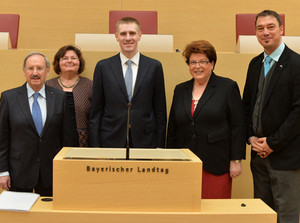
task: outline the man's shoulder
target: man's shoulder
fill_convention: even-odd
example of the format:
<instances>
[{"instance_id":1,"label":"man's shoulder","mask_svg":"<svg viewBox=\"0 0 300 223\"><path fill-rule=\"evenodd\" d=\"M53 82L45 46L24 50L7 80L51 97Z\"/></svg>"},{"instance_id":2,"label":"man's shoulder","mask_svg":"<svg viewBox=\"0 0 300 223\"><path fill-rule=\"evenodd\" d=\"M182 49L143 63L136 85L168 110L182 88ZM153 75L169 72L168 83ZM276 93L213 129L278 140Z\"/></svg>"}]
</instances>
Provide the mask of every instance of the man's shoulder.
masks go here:
<instances>
[{"instance_id":1,"label":"man's shoulder","mask_svg":"<svg viewBox=\"0 0 300 223\"><path fill-rule=\"evenodd\" d=\"M161 65L161 62L159 60L146 56L142 54L140 54L140 61L144 61L149 63L157 65Z\"/></svg>"},{"instance_id":2,"label":"man's shoulder","mask_svg":"<svg viewBox=\"0 0 300 223\"><path fill-rule=\"evenodd\" d=\"M283 50L283 55L285 53L289 55L294 58L299 60L300 59L300 55L298 53L291 49L287 46L286 45L284 52Z\"/></svg>"},{"instance_id":3,"label":"man's shoulder","mask_svg":"<svg viewBox=\"0 0 300 223\"><path fill-rule=\"evenodd\" d=\"M116 60L120 60L120 56L119 53L115 55L107 58L105 58L97 62L97 65L104 65L111 62L112 61Z\"/></svg>"},{"instance_id":4,"label":"man's shoulder","mask_svg":"<svg viewBox=\"0 0 300 223\"><path fill-rule=\"evenodd\" d=\"M45 90L51 93L52 94L53 94L64 97L65 96L65 92L59 89L55 88L51 86L45 85Z\"/></svg>"},{"instance_id":5,"label":"man's shoulder","mask_svg":"<svg viewBox=\"0 0 300 223\"><path fill-rule=\"evenodd\" d=\"M13 96L17 94L22 93L22 91L26 90L26 87L24 85L14 88L6 90L2 92L2 95L11 96Z\"/></svg>"},{"instance_id":6,"label":"man's shoulder","mask_svg":"<svg viewBox=\"0 0 300 223\"><path fill-rule=\"evenodd\" d=\"M262 61L263 57L264 57L264 53L263 52L253 58L252 59L250 62L250 64L252 64L258 61Z\"/></svg>"}]
</instances>

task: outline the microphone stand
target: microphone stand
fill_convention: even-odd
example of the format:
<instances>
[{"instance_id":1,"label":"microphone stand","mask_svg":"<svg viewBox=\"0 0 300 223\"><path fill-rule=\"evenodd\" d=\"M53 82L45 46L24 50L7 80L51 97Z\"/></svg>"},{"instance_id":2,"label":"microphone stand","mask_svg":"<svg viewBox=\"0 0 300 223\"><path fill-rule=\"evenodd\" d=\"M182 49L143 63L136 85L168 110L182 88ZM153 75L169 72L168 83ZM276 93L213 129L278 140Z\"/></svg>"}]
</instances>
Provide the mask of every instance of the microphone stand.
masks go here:
<instances>
[{"instance_id":1,"label":"microphone stand","mask_svg":"<svg viewBox=\"0 0 300 223\"><path fill-rule=\"evenodd\" d=\"M129 160L129 156L130 144L130 139L129 135L130 129L130 113L132 104L130 103L127 104L128 108L128 112L127 123L127 131L126 140L127 138L126 143L126 160Z\"/></svg>"}]
</instances>

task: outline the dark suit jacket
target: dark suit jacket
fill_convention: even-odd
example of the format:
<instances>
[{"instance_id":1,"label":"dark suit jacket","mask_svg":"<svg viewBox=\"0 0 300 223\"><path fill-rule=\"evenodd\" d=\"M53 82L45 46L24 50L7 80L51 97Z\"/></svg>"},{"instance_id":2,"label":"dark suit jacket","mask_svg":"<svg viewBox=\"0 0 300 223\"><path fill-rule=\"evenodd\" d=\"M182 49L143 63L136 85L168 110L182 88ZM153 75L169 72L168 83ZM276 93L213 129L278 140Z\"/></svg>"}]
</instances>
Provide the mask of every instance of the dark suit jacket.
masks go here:
<instances>
[{"instance_id":1,"label":"dark suit jacket","mask_svg":"<svg viewBox=\"0 0 300 223\"><path fill-rule=\"evenodd\" d=\"M128 105L129 101L127 93L121 65L120 54L114 55L116 56L99 61L95 67L93 83L93 95L90 116L90 146L97 147L115 147L120 148L124 147L126 142ZM141 54L139 64L136 82L131 103L132 105L130 114L131 136L133 147L142 148L147 148L164 147L165 143L166 115L166 103L163 70L160 62L145 56Z\"/></svg>"},{"instance_id":2,"label":"dark suit jacket","mask_svg":"<svg viewBox=\"0 0 300 223\"><path fill-rule=\"evenodd\" d=\"M280 58L275 67L267 89L262 108L261 114L262 130L266 138L267 136L267 143L274 152L269 155L271 166L275 169L289 170L290 169L300 169L300 83L300 56L286 46ZM246 110L248 126L248 138L254 135L252 127L252 115L257 93L260 71L262 67L263 53L252 59L249 65L243 97L243 101ZM256 152L252 152L252 156L255 156Z\"/></svg>"},{"instance_id":3,"label":"dark suit jacket","mask_svg":"<svg viewBox=\"0 0 300 223\"><path fill-rule=\"evenodd\" d=\"M3 92L1 96L0 109L0 172L9 171L11 179L12 186L20 188L35 188L40 174L43 185L48 188L52 188L52 161L54 157L60 150L64 146L72 146L76 145L76 137L70 123L68 116L68 110L66 104L66 96L63 92L45 85L46 96L47 116L41 137L38 135L32 117L29 105L26 85L23 86Z\"/></svg>"},{"instance_id":4,"label":"dark suit jacket","mask_svg":"<svg viewBox=\"0 0 300 223\"><path fill-rule=\"evenodd\" d=\"M245 158L245 122L240 94L236 82L229 79L217 76L212 73L206 88L198 103L193 118L191 114L192 92L194 79L187 81L176 86L174 93L169 119L167 139L167 148L190 148L203 162L203 168L210 173L220 175L229 172L230 160L239 160Z\"/></svg>"}]
</instances>

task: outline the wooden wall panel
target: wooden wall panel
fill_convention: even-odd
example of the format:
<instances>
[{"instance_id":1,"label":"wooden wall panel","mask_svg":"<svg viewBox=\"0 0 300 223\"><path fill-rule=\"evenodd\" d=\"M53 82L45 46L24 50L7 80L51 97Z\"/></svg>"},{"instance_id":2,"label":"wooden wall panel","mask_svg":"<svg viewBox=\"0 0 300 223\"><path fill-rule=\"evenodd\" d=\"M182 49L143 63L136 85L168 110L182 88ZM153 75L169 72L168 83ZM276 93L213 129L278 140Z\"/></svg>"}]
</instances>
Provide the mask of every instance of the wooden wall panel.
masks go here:
<instances>
[{"instance_id":1,"label":"wooden wall panel","mask_svg":"<svg viewBox=\"0 0 300 223\"><path fill-rule=\"evenodd\" d=\"M216 0L212 1L196 0L183 1L179 0L87 0L60 0L62 1L52 0L43 1L37 0L29 0L25 1L19 0L1 0L0 7L0 13L19 13L21 17L19 41L19 48L28 48L55 49L65 44L74 43L74 33L108 33L108 14L109 10L154 10L158 11L158 34L170 34L174 35L174 49L182 49L188 42L198 39L206 39L213 43L219 52L226 51L233 52L235 45L235 14L240 13L257 13L272 6L273 10L286 15L286 35L300 35L300 21L299 16L300 4L298 0L287 0L283 9L281 0L268 0L264 1L256 0L251 1L229 0Z\"/></svg>"}]
</instances>

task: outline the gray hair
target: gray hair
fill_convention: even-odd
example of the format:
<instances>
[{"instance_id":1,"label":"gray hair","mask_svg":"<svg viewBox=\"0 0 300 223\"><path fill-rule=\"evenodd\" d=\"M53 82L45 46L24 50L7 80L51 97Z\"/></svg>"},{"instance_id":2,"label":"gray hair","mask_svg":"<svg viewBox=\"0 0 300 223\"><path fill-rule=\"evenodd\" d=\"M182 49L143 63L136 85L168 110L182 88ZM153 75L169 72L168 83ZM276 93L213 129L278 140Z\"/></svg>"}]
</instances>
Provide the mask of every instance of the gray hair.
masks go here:
<instances>
[{"instance_id":1,"label":"gray hair","mask_svg":"<svg viewBox=\"0 0 300 223\"><path fill-rule=\"evenodd\" d=\"M35 55L39 55L43 57L45 61L46 65L46 68L50 68L50 63L47 57L43 54L39 52L32 52L28 54L25 58L23 64L23 68L25 68L27 59L32 56Z\"/></svg>"}]
</instances>

